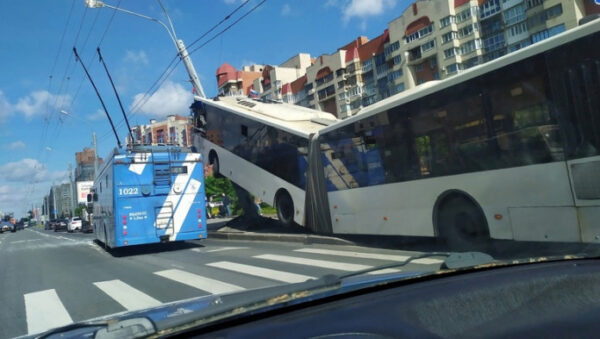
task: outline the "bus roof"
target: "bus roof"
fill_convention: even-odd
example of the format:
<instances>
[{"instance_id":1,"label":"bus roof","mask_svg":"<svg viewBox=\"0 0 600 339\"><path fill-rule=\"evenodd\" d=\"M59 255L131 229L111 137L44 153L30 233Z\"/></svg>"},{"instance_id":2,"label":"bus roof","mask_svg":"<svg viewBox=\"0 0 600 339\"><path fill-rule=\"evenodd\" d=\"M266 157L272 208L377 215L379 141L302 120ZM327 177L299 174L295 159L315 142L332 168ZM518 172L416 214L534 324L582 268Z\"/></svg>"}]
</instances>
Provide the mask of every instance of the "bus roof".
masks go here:
<instances>
[{"instance_id":1,"label":"bus roof","mask_svg":"<svg viewBox=\"0 0 600 339\"><path fill-rule=\"evenodd\" d=\"M375 103L359 111L356 115L340 121L322 129L319 133L326 133L335 129L342 127L400 105L420 98L471 79L489 72L511 64L556 47L565 43L585 36L600 31L600 19L597 19L583 25L557 35L526 47L520 50L503 56L497 59L474 67L449 78L444 80L430 81Z\"/></svg>"},{"instance_id":2,"label":"bus roof","mask_svg":"<svg viewBox=\"0 0 600 339\"><path fill-rule=\"evenodd\" d=\"M319 111L296 105L286 103L271 101L264 101L238 96L226 96L218 97L214 100L201 98L196 96L195 100L200 101L210 106L216 106L238 115L270 125L307 138L311 133L315 133L327 126L333 124L339 121L333 114Z\"/></svg>"}]
</instances>

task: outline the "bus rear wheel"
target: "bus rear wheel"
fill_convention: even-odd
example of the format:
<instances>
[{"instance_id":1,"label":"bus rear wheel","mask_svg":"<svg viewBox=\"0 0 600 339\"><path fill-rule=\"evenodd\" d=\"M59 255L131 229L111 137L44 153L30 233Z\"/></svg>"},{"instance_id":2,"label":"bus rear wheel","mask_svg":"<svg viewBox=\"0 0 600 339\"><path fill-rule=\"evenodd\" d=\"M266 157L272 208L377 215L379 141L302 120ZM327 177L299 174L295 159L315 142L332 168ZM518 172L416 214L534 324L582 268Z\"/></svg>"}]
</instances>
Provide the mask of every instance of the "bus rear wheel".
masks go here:
<instances>
[{"instance_id":1,"label":"bus rear wheel","mask_svg":"<svg viewBox=\"0 0 600 339\"><path fill-rule=\"evenodd\" d=\"M217 153L213 150L212 149L209 153L209 163L212 167L213 177L217 178L221 177L220 172L220 166L219 159Z\"/></svg>"},{"instance_id":2,"label":"bus rear wheel","mask_svg":"<svg viewBox=\"0 0 600 339\"><path fill-rule=\"evenodd\" d=\"M277 211L277 215L280 222L285 226L292 226L294 222L294 206L293 201L289 193L285 190L280 190L276 195L275 202L275 206Z\"/></svg>"},{"instance_id":3,"label":"bus rear wheel","mask_svg":"<svg viewBox=\"0 0 600 339\"><path fill-rule=\"evenodd\" d=\"M439 238L452 250L456 251L473 250L477 250L481 249L487 245L489 241L489 231L485 217L481 209L472 200L465 196L461 195L451 195L446 198L439 204L437 216L437 227Z\"/></svg>"}]
</instances>

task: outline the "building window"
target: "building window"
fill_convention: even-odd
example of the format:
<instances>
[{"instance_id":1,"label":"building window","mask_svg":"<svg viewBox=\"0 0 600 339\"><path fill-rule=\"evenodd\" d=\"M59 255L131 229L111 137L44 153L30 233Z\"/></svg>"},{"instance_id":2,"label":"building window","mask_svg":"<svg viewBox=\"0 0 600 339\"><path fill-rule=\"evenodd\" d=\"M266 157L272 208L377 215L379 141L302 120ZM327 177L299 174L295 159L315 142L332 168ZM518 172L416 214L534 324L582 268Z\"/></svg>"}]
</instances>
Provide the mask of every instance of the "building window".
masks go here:
<instances>
[{"instance_id":1,"label":"building window","mask_svg":"<svg viewBox=\"0 0 600 339\"><path fill-rule=\"evenodd\" d=\"M451 23L455 23L456 22L456 18L454 15L450 15L450 16L445 17L440 20L440 28L443 28L450 25Z\"/></svg>"},{"instance_id":2,"label":"building window","mask_svg":"<svg viewBox=\"0 0 600 339\"><path fill-rule=\"evenodd\" d=\"M163 143L165 142L164 137L164 131L162 129L158 129L160 130L157 130L157 143Z\"/></svg>"},{"instance_id":3,"label":"building window","mask_svg":"<svg viewBox=\"0 0 600 339\"><path fill-rule=\"evenodd\" d=\"M399 41L397 41L385 47L384 50L385 57L387 58L390 54L399 49Z\"/></svg>"},{"instance_id":4,"label":"building window","mask_svg":"<svg viewBox=\"0 0 600 339\"><path fill-rule=\"evenodd\" d=\"M508 26L515 24L526 19L525 10L525 6L521 4L511 8L505 11L503 14L505 25Z\"/></svg>"},{"instance_id":5,"label":"building window","mask_svg":"<svg viewBox=\"0 0 600 339\"><path fill-rule=\"evenodd\" d=\"M500 0L489 0L480 6L480 18L483 19L496 14L500 12L501 10Z\"/></svg>"},{"instance_id":6,"label":"building window","mask_svg":"<svg viewBox=\"0 0 600 339\"><path fill-rule=\"evenodd\" d=\"M462 11L456 15L456 22L459 23L469 20L473 17L477 15L478 9L478 8L474 6L468 9Z\"/></svg>"},{"instance_id":7,"label":"building window","mask_svg":"<svg viewBox=\"0 0 600 339\"><path fill-rule=\"evenodd\" d=\"M432 49L435 47L435 40L430 40L430 41L426 43L421 46L422 53L423 53Z\"/></svg>"},{"instance_id":8,"label":"building window","mask_svg":"<svg viewBox=\"0 0 600 339\"><path fill-rule=\"evenodd\" d=\"M401 92L405 90L405 86L404 83L401 83L397 85L395 89L396 93L397 93Z\"/></svg>"},{"instance_id":9,"label":"building window","mask_svg":"<svg viewBox=\"0 0 600 339\"><path fill-rule=\"evenodd\" d=\"M505 43L505 40L504 33L500 33L493 36L485 39L484 42L484 49L486 53L488 53L504 47Z\"/></svg>"},{"instance_id":10,"label":"building window","mask_svg":"<svg viewBox=\"0 0 600 339\"><path fill-rule=\"evenodd\" d=\"M401 56L399 55L398 55L394 57L393 60L393 64L396 65L400 64L402 59L401 60Z\"/></svg>"},{"instance_id":11,"label":"building window","mask_svg":"<svg viewBox=\"0 0 600 339\"><path fill-rule=\"evenodd\" d=\"M393 72L388 75L388 81L393 81L398 78L402 76L402 71L400 70L398 70Z\"/></svg>"},{"instance_id":12,"label":"building window","mask_svg":"<svg viewBox=\"0 0 600 339\"><path fill-rule=\"evenodd\" d=\"M480 39L476 39L463 43L460 48L462 55L470 53L476 50L481 48L481 43Z\"/></svg>"},{"instance_id":13,"label":"building window","mask_svg":"<svg viewBox=\"0 0 600 339\"><path fill-rule=\"evenodd\" d=\"M473 32L478 30L478 26L477 23L473 23L465 26L459 29L458 33L458 37L461 38L471 35Z\"/></svg>"},{"instance_id":14,"label":"building window","mask_svg":"<svg viewBox=\"0 0 600 339\"><path fill-rule=\"evenodd\" d=\"M455 64L448 65L446 69L448 74L452 74L458 72L461 68L460 64L454 63Z\"/></svg>"},{"instance_id":15,"label":"building window","mask_svg":"<svg viewBox=\"0 0 600 339\"><path fill-rule=\"evenodd\" d=\"M453 31L447 33L442 35L441 40L442 38L442 44L448 43L449 42L453 40L458 38L458 36L457 32Z\"/></svg>"},{"instance_id":16,"label":"building window","mask_svg":"<svg viewBox=\"0 0 600 339\"><path fill-rule=\"evenodd\" d=\"M415 71L422 71L423 69L423 63L422 63L415 65Z\"/></svg>"},{"instance_id":17,"label":"building window","mask_svg":"<svg viewBox=\"0 0 600 339\"><path fill-rule=\"evenodd\" d=\"M533 34L531 38L532 43L535 43L555 35L565 31L565 25L561 24L537 33Z\"/></svg>"},{"instance_id":18,"label":"building window","mask_svg":"<svg viewBox=\"0 0 600 339\"><path fill-rule=\"evenodd\" d=\"M527 26L526 22L522 22L509 28L507 31L509 37L513 37L519 35L523 33L527 33Z\"/></svg>"},{"instance_id":19,"label":"building window","mask_svg":"<svg viewBox=\"0 0 600 339\"><path fill-rule=\"evenodd\" d=\"M343 75L345 73L343 68L339 68L341 69L336 70L336 76L339 77Z\"/></svg>"},{"instance_id":20,"label":"building window","mask_svg":"<svg viewBox=\"0 0 600 339\"><path fill-rule=\"evenodd\" d=\"M372 58L369 58L361 63L361 67L363 72L367 72L372 69Z\"/></svg>"},{"instance_id":21,"label":"building window","mask_svg":"<svg viewBox=\"0 0 600 339\"><path fill-rule=\"evenodd\" d=\"M532 8L540 5L543 4L544 0L528 0L526 1L527 5L527 9Z\"/></svg>"},{"instance_id":22,"label":"building window","mask_svg":"<svg viewBox=\"0 0 600 339\"><path fill-rule=\"evenodd\" d=\"M184 129L182 132L182 146L186 146L188 145L187 138L187 131Z\"/></svg>"},{"instance_id":23,"label":"building window","mask_svg":"<svg viewBox=\"0 0 600 339\"><path fill-rule=\"evenodd\" d=\"M455 47L452 48L444 50L444 54L445 58L450 58L456 55L460 55L460 49Z\"/></svg>"},{"instance_id":24,"label":"building window","mask_svg":"<svg viewBox=\"0 0 600 339\"><path fill-rule=\"evenodd\" d=\"M411 42L422 38L432 33L433 31L433 24L431 24L426 27L420 30L405 37L406 44Z\"/></svg>"}]
</instances>

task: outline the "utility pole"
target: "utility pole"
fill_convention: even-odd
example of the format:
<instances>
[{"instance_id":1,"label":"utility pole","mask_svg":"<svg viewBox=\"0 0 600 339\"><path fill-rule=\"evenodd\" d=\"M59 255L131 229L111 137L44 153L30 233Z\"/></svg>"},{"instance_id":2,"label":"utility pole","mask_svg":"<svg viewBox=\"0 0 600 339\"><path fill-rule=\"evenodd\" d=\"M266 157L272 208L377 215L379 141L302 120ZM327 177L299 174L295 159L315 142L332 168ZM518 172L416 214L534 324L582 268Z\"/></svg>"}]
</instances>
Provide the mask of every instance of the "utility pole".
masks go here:
<instances>
[{"instance_id":1,"label":"utility pole","mask_svg":"<svg viewBox=\"0 0 600 339\"><path fill-rule=\"evenodd\" d=\"M93 180L94 182L98 173L98 155L97 146L96 133L94 132L92 132L93 141L94 151L94 175Z\"/></svg>"},{"instance_id":2,"label":"utility pole","mask_svg":"<svg viewBox=\"0 0 600 339\"><path fill-rule=\"evenodd\" d=\"M53 210L55 218L53 219L58 219L57 213L56 198L56 188L54 184L55 183L54 180L52 185L53 205Z\"/></svg>"},{"instance_id":3,"label":"utility pole","mask_svg":"<svg viewBox=\"0 0 600 339\"><path fill-rule=\"evenodd\" d=\"M74 201L73 196L74 198L73 189L73 182L72 169L72 165L70 162L68 166L69 176L69 183L70 191L69 193L70 197L71 213L71 217L74 217L74 212L75 208L74 205Z\"/></svg>"}]
</instances>

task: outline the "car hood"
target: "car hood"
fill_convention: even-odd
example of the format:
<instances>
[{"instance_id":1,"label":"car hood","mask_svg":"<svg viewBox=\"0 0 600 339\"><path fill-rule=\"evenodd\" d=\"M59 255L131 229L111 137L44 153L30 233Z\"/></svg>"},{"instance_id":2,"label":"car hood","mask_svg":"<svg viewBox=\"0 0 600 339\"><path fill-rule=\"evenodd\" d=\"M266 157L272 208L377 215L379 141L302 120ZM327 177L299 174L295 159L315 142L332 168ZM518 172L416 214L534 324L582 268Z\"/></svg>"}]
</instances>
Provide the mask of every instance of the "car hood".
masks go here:
<instances>
[{"instance_id":1,"label":"car hood","mask_svg":"<svg viewBox=\"0 0 600 339\"><path fill-rule=\"evenodd\" d=\"M354 276L343 280L333 275L324 276L318 279L300 283L262 288L227 294L218 294L199 297L168 303L156 307L135 311L128 311L100 317L55 329L40 334L22 337L25 338L36 338L42 336L59 334L63 337L77 337L98 334L133 337L137 335L144 336L154 333L165 335L187 328L206 325L214 322L266 312L271 310L315 300L377 284L429 274L432 272L403 272L391 274Z\"/></svg>"}]
</instances>

